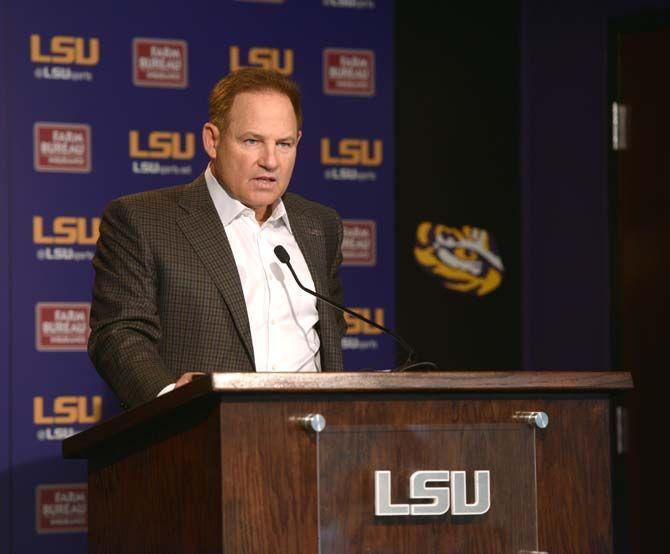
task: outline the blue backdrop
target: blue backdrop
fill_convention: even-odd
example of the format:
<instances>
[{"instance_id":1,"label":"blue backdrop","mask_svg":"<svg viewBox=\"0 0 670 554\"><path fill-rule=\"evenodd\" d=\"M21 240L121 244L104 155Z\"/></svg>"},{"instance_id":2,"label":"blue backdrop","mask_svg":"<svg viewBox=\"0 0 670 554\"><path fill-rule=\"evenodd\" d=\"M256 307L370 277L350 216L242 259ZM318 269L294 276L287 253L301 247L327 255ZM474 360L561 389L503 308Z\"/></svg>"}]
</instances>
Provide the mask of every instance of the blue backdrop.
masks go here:
<instances>
[{"instance_id":1,"label":"blue backdrop","mask_svg":"<svg viewBox=\"0 0 670 554\"><path fill-rule=\"evenodd\" d=\"M1 242L0 247L0 416L0 535L3 547L16 552L84 552L86 543L86 479L84 463L60 460L61 439L117 412L118 404L92 367L85 350L92 277L91 263L99 218L106 204L116 196L190 181L203 171L207 162L200 145L200 130L207 113L207 94L213 83L237 65L273 67L292 75L303 89L305 122L291 190L336 208L345 221L345 303L388 325L394 326L393 2L316 0L189 2L59 2L12 0L2 4L0 115ZM344 342L346 369L381 368L395 365L395 345L364 325L354 325Z\"/></svg>"}]
</instances>

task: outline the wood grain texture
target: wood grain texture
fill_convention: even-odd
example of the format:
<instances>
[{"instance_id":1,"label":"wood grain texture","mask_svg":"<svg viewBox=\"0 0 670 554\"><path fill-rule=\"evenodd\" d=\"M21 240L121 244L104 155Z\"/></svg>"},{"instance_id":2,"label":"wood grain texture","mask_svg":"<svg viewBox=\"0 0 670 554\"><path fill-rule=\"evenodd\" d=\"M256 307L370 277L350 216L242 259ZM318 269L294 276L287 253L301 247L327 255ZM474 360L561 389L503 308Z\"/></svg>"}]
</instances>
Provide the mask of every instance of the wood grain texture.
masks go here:
<instances>
[{"instance_id":1,"label":"wood grain texture","mask_svg":"<svg viewBox=\"0 0 670 554\"><path fill-rule=\"evenodd\" d=\"M161 398L145 406L143 421L136 409L103 424L84 443L73 443L71 453L89 457L89 539L91 552L198 552L315 554L319 545L318 507L329 515L330 531L340 537L355 537L361 552L495 552L505 537L491 525L486 532L474 533L468 522L452 522L448 519L375 521L373 503L356 511L345 505L355 491L370 484L370 477L383 457L380 453L352 479L350 488L320 501L317 492L317 438L300 427L295 418L316 412L325 416L328 428L400 429L409 426L437 426L510 423L515 411L544 411L550 416L549 428L536 431L537 511L539 550L569 554L613 552L611 523L609 393L581 388L584 382L544 389L498 390L499 378L488 376L493 388L477 390L432 389L441 385L432 382L424 388L399 381L389 389L364 390L365 385L353 378L345 389L313 391L307 379L285 390L278 384L287 382L284 375L272 379L242 380L224 390L214 388L214 380L204 379L198 386L184 387L181 398ZM431 459L417 451L416 458L392 455L405 470ZM499 510L503 502L492 487L492 506ZM481 449L485 443L464 441L462 447ZM357 451L354 447L342 451L342 461ZM463 526L452 533L443 526L451 524ZM618 377L619 390L625 389L625 378ZM442 541L453 536L452 550ZM338 467L337 458L330 457L330 467ZM360 516L367 514L368 521L362 528ZM594 386L600 375L586 380ZM163 404L174 401L170 410Z\"/></svg>"},{"instance_id":2,"label":"wood grain texture","mask_svg":"<svg viewBox=\"0 0 670 554\"><path fill-rule=\"evenodd\" d=\"M104 449L99 450L89 462L89 552L93 554L128 552L156 553L173 552L222 552L221 501L221 466L218 411L216 403L201 403L189 410L178 410L162 420L161 425L149 425L127 434L122 441L113 441Z\"/></svg>"},{"instance_id":3,"label":"wood grain texture","mask_svg":"<svg viewBox=\"0 0 670 554\"><path fill-rule=\"evenodd\" d=\"M293 373L223 373L207 375L196 379L188 385L114 417L101 424L70 437L62 442L62 451L65 458L88 457L90 451L119 433L123 433L139 424L157 419L214 391L221 393L268 393L281 391L286 394L309 392L320 392L421 391L430 392L542 391L546 392L603 391L613 392L630 390L633 386L630 373L609 371L597 372L559 372L553 371L531 372L498 372L479 371L471 372L388 373L380 372L326 373L309 374Z\"/></svg>"},{"instance_id":4,"label":"wood grain texture","mask_svg":"<svg viewBox=\"0 0 670 554\"><path fill-rule=\"evenodd\" d=\"M315 412L324 415L328 426L373 426L440 425L509 422L514 411L546 411L550 418L550 427L537 433L537 510L540 550L570 554L608 554L612 552L609 436L606 398L584 397L546 399L529 397L519 398L492 395L486 399L447 397L432 395L361 395L266 397L261 401L236 399L223 403L227 418L224 446L224 520L226 552L271 552L274 545L277 552L317 553L317 532L316 451L308 434L289 425L289 418ZM396 521L392 524L381 521L366 527L365 546L374 545L368 552L410 553L430 551L439 535L437 530L445 521ZM479 536L465 525L455 537L455 545L442 544L445 552L495 552L496 533ZM330 530L346 537L361 534L360 521L350 515L352 510L341 504L330 510L340 509L340 527ZM258 434L248 432L250 422L262 429ZM369 477L377 467L369 467L366 472ZM493 495L493 503L505 502Z\"/></svg>"}]
</instances>

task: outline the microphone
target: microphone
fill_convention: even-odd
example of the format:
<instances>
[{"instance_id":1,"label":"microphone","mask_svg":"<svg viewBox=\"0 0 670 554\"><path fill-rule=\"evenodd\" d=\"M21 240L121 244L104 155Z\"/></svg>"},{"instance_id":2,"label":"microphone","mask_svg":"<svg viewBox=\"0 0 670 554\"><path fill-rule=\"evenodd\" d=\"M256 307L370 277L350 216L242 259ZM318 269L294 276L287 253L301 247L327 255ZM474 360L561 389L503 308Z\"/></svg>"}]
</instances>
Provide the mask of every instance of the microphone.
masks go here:
<instances>
[{"instance_id":1,"label":"microphone","mask_svg":"<svg viewBox=\"0 0 670 554\"><path fill-rule=\"evenodd\" d=\"M424 362L412 363L412 359L414 354L414 350L407 342L394 332L387 328L325 297L319 293L311 290L303 286L290 262L290 255L283 246L277 245L274 249L274 253L281 263L287 265L293 277L300 289L314 296L329 305L356 318L361 320L386 333L393 337L405 350L409 355L404 365L391 371L404 371L417 368L425 365L432 368L436 368L435 364L431 362Z\"/></svg>"}]
</instances>

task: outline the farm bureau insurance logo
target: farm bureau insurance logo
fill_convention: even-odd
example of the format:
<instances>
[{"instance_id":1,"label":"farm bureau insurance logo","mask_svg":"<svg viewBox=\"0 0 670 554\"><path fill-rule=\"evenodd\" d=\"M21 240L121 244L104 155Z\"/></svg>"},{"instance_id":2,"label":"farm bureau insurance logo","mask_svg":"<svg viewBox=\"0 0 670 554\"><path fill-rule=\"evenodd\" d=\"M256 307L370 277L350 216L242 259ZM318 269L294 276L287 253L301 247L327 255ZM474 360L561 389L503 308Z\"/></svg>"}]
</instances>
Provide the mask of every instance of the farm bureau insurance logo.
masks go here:
<instances>
[{"instance_id":1,"label":"farm bureau insurance logo","mask_svg":"<svg viewBox=\"0 0 670 554\"><path fill-rule=\"evenodd\" d=\"M382 139L344 138L335 141L328 137L321 137L321 165L330 166L324 172L325 180L340 181L365 182L377 180L377 173L370 168L379 167L383 161L383 143Z\"/></svg>"},{"instance_id":2,"label":"farm bureau insurance logo","mask_svg":"<svg viewBox=\"0 0 670 554\"><path fill-rule=\"evenodd\" d=\"M99 236L100 217L58 216L52 219L37 215L33 215L32 222L33 243L39 247L36 251L36 258L40 261L60 261L73 262L91 261L96 253L94 248Z\"/></svg>"},{"instance_id":3,"label":"farm bureau insurance logo","mask_svg":"<svg viewBox=\"0 0 670 554\"><path fill-rule=\"evenodd\" d=\"M64 395L56 396L49 400L42 396L33 397L33 424L39 427L36 433L37 441L61 441L83 430L87 426L97 423L102 420L102 396L97 395L88 397L83 395Z\"/></svg>"},{"instance_id":4,"label":"farm bureau insurance logo","mask_svg":"<svg viewBox=\"0 0 670 554\"><path fill-rule=\"evenodd\" d=\"M89 334L90 304L84 303L62 302L64 303L38 302L35 309L35 316L36 350L41 351L86 351Z\"/></svg>"},{"instance_id":5,"label":"farm bureau insurance logo","mask_svg":"<svg viewBox=\"0 0 670 554\"><path fill-rule=\"evenodd\" d=\"M34 148L33 155L35 172L90 173L92 165L91 146L91 128L88 124L70 123L36 122L33 127Z\"/></svg>"},{"instance_id":6,"label":"farm bureau insurance logo","mask_svg":"<svg viewBox=\"0 0 670 554\"><path fill-rule=\"evenodd\" d=\"M328 48L323 50L323 88L324 94L331 95L360 96L375 96L375 55L373 50L361 50Z\"/></svg>"},{"instance_id":7,"label":"farm bureau insurance logo","mask_svg":"<svg viewBox=\"0 0 670 554\"><path fill-rule=\"evenodd\" d=\"M501 283L504 270L503 264L492 239L486 230L470 226L464 226L460 229L439 224L434 225L429 222L422 222L417 229L414 253L416 259L423 269L443 279L445 288L479 296L485 295L496 289Z\"/></svg>"},{"instance_id":8,"label":"farm bureau insurance logo","mask_svg":"<svg viewBox=\"0 0 670 554\"><path fill-rule=\"evenodd\" d=\"M372 338L382 333L382 331L365 322L354 317L349 314L344 313L345 320L347 324L346 336L342 338L342 346L343 350L377 350L379 347L379 342L377 338ZM356 307L350 307L351 310L373 321L379 325L385 326L385 312L384 308Z\"/></svg>"},{"instance_id":9,"label":"farm bureau insurance logo","mask_svg":"<svg viewBox=\"0 0 670 554\"><path fill-rule=\"evenodd\" d=\"M134 86L184 89L188 87L188 44L184 40L135 37L132 42L133 62L133 82Z\"/></svg>"},{"instance_id":10,"label":"farm bureau insurance logo","mask_svg":"<svg viewBox=\"0 0 670 554\"><path fill-rule=\"evenodd\" d=\"M133 174L160 175L190 175L194 172L191 164L177 163L192 160L195 155L195 134L191 132L163 131L155 130L144 133L138 130L130 130L129 135L129 155L131 159L131 169Z\"/></svg>"},{"instance_id":11,"label":"farm bureau insurance logo","mask_svg":"<svg viewBox=\"0 0 670 554\"><path fill-rule=\"evenodd\" d=\"M88 492L86 483L75 483L73 484L44 484L36 486L36 530L38 534L87 532L88 523Z\"/></svg>"},{"instance_id":12,"label":"farm bureau insurance logo","mask_svg":"<svg viewBox=\"0 0 670 554\"><path fill-rule=\"evenodd\" d=\"M293 49L285 48L282 52L279 48L263 47L254 46L249 48L243 55L239 46L229 46L229 57L230 71L232 72L244 67L257 67L276 71L287 76L292 76L294 69L294 53Z\"/></svg>"},{"instance_id":13,"label":"farm bureau insurance logo","mask_svg":"<svg viewBox=\"0 0 670 554\"><path fill-rule=\"evenodd\" d=\"M49 38L39 34L30 34L30 61L35 64L41 64L32 71L36 79L69 81L92 81L94 76L91 71L73 69L73 66L93 67L98 65L100 58L100 39L95 37L89 38L65 35L56 35Z\"/></svg>"},{"instance_id":14,"label":"farm bureau insurance logo","mask_svg":"<svg viewBox=\"0 0 670 554\"><path fill-rule=\"evenodd\" d=\"M376 222L372 220L354 220L346 219L342 220L343 226L343 240L342 244L343 266L376 266Z\"/></svg>"}]
</instances>

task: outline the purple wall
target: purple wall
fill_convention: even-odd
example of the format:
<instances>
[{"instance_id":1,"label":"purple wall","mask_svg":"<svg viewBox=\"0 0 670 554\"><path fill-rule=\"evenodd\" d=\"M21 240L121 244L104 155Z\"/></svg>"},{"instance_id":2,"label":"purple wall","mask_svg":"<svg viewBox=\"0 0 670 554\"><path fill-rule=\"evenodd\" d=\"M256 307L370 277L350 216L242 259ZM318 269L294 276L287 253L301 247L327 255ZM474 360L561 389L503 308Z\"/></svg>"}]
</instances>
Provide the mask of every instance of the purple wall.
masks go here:
<instances>
[{"instance_id":1,"label":"purple wall","mask_svg":"<svg viewBox=\"0 0 670 554\"><path fill-rule=\"evenodd\" d=\"M0 549L4 544L4 539L9 536L9 518L10 492L9 474L10 446L9 426L10 418L9 402L10 398L9 393L10 388L9 377L9 253L9 194L7 161L4 156L0 156ZM7 63L7 23L5 2L0 4L0 75L4 76L8 74ZM5 88L0 86L0 152L4 152L8 138L6 105L4 96Z\"/></svg>"},{"instance_id":2,"label":"purple wall","mask_svg":"<svg viewBox=\"0 0 670 554\"><path fill-rule=\"evenodd\" d=\"M610 239L608 159L608 78L608 23L614 18L670 9L669 0L626 0L587 3L570 0L558 3L545 0L523 0L521 8L521 85L522 123L521 127L523 242L523 318L524 368L529 369L609 369L612 365L612 323L610 269Z\"/></svg>"}]
</instances>

